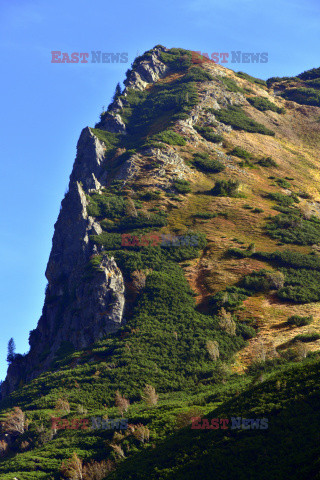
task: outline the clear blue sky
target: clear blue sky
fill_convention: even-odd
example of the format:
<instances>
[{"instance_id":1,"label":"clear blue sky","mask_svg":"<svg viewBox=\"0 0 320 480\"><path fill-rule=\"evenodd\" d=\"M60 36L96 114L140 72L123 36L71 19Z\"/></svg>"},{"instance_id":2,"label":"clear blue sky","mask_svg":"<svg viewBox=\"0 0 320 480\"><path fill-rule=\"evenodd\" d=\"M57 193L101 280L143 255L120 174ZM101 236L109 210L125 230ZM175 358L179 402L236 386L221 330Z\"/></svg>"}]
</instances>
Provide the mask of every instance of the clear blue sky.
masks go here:
<instances>
[{"instance_id":1,"label":"clear blue sky","mask_svg":"<svg viewBox=\"0 0 320 480\"><path fill-rule=\"evenodd\" d=\"M36 325L41 313L46 282L44 274L51 247L53 229L68 182L76 151L76 143L83 126L94 126L104 105L108 104L118 81L122 82L126 71L136 56L158 44L210 53L237 50L244 52L268 52L268 63L225 65L264 79L273 76L290 76L310 68L319 67L319 20L320 5L317 1L277 0L262 1L256 0L197 0L127 1L117 2L73 0L10 0L0 2L0 21L1 74L0 78L1 104L0 150L1 210L0 260L1 264L0 306L1 310L0 361L0 379L5 377L7 344L11 336L15 339L18 354L28 352L28 334ZM128 52L128 63L95 63L57 64L51 63L51 51L74 52L89 52L91 57L91 50L106 52Z\"/></svg>"}]
</instances>

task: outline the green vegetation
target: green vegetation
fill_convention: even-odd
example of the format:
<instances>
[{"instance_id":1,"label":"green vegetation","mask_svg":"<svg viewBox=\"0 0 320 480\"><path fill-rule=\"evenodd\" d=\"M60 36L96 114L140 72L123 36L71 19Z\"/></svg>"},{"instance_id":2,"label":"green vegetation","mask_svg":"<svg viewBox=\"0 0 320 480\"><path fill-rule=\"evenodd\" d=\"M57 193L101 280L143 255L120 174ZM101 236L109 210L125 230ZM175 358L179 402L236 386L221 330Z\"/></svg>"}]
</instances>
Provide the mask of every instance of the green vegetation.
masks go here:
<instances>
[{"instance_id":1,"label":"green vegetation","mask_svg":"<svg viewBox=\"0 0 320 480\"><path fill-rule=\"evenodd\" d=\"M234 80L228 77L221 77L220 79L221 81L228 90L232 92L236 92L245 93L245 89L241 88Z\"/></svg>"},{"instance_id":2,"label":"green vegetation","mask_svg":"<svg viewBox=\"0 0 320 480\"><path fill-rule=\"evenodd\" d=\"M274 103L270 102L267 98L263 97L248 97L247 99L250 104L255 108L261 111L266 111L268 110L273 111L280 114L285 113L285 109L281 107L277 107Z\"/></svg>"},{"instance_id":3,"label":"green vegetation","mask_svg":"<svg viewBox=\"0 0 320 480\"><path fill-rule=\"evenodd\" d=\"M269 253L263 252L255 252L248 250L233 249L228 249L228 254L237 258L255 258L259 260L263 260L268 262L278 270L284 277L284 283L282 287L278 280L279 289L277 289L277 296L284 300L299 303L307 303L320 301L320 292L318 286L320 279L320 258L313 255L307 255L296 252L286 251Z\"/></svg>"},{"instance_id":4,"label":"green vegetation","mask_svg":"<svg viewBox=\"0 0 320 480\"><path fill-rule=\"evenodd\" d=\"M268 88L272 88L273 84L276 83L281 82L285 82L287 85L288 81L290 83L293 81L298 80L298 77L271 77L266 81Z\"/></svg>"},{"instance_id":5,"label":"green vegetation","mask_svg":"<svg viewBox=\"0 0 320 480\"><path fill-rule=\"evenodd\" d=\"M319 283L320 279L320 272L318 271L302 269L288 269L282 268L281 270L285 276L285 283L283 288L278 291L278 297L285 300L289 300L298 303L308 303L320 301Z\"/></svg>"},{"instance_id":6,"label":"green vegetation","mask_svg":"<svg viewBox=\"0 0 320 480\"><path fill-rule=\"evenodd\" d=\"M170 67L171 71L186 71L192 64L192 53L188 50L176 48L172 48L167 52L160 52L160 59L166 64Z\"/></svg>"},{"instance_id":7,"label":"green vegetation","mask_svg":"<svg viewBox=\"0 0 320 480\"><path fill-rule=\"evenodd\" d=\"M309 333L298 335L294 337L294 341L309 342L315 341L319 339L320 339L320 334L316 333Z\"/></svg>"},{"instance_id":8,"label":"green vegetation","mask_svg":"<svg viewBox=\"0 0 320 480\"><path fill-rule=\"evenodd\" d=\"M263 125L259 123L248 117L244 111L239 107L235 106L231 106L227 109L216 110L213 112L217 119L223 123L230 125L237 130L243 130L254 133L261 133L261 134L274 136L275 132L272 131Z\"/></svg>"},{"instance_id":9,"label":"green vegetation","mask_svg":"<svg viewBox=\"0 0 320 480\"><path fill-rule=\"evenodd\" d=\"M254 160L254 156L251 153L240 147L236 147L228 153L231 155L242 159L242 161L238 163L241 168L246 167L255 168L255 164L251 161Z\"/></svg>"},{"instance_id":10,"label":"green vegetation","mask_svg":"<svg viewBox=\"0 0 320 480\"><path fill-rule=\"evenodd\" d=\"M177 71L188 72L182 77L170 82L160 81L153 85L151 89L140 91L133 89L128 89L125 99L125 107L123 108L121 116L126 125L127 135L117 134L109 134L115 136L112 146L110 141L106 144L107 148L106 154L109 154L109 149L119 146L129 149L136 149L148 144L152 140L148 137L151 127L154 135L168 130L175 120L179 119L186 118L193 106L197 104L198 98L196 88L196 81L205 80L209 79L210 75L200 67L192 67L187 71L188 66L191 65L191 53L180 49L173 49L169 52L161 52L171 68ZM178 137L167 132L160 140L170 144L181 144L182 140ZM101 121L95 126L98 130L104 122L104 114L102 114ZM103 133L98 133L100 137L104 135ZM122 100L122 94L118 97Z\"/></svg>"},{"instance_id":11,"label":"green vegetation","mask_svg":"<svg viewBox=\"0 0 320 480\"><path fill-rule=\"evenodd\" d=\"M289 183L286 179L280 178L278 178L274 181L282 188L288 189L292 187L291 186L290 181Z\"/></svg>"},{"instance_id":12,"label":"green vegetation","mask_svg":"<svg viewBox=\"0 0 320 480\"><path fill-rule=\"evenodd\" d=\"M109 250L117 249L121 248L121 234L113 233L102 232L101 234L97 235L93 235L91 236L91 240L100 245L104 245L106 249L111 249Z\"/></svg>"},{"instance_id":13,"label":"green vegetation","mask_svg":"<svg viewBox=\"0 0 320 480\"><path fill-rule=\"evenodd\" d=\"M299 88L292 88L284 91L281 95L284 98L288 100L293 101L299 104L305 105L320 106L320 93L318 90L311 88L306 88L303 87Z\"/></svg>"},{"instance_id":14,"label":"green vegetation","mask_svg":"<svg viewBox=\"0 0 320 480\"><path fill-rule=\"evenodd\" d=\"M210 213L207 212L203 213L198 213L194 215L194 218L207 219L211 219L216 217L219 215L216 213Z\"/></svg>"},{"instance_id":15,"label":"green vegetation","mask_svg":"<svg viewBox=\"0 0 320 480\"><path fill-rule=\"evenodd\" d=\"M213 188L210 193L214 196L218 196L235 197L239 196L239 187L240 185L238 181L229 179L227 180L217 180Z\"/></svg>"},{"instance_id":16,"label":"green vegetation","mask_svg":"<svg viewBox=\"0 0 320 480\"><path fill-rule=\"evenodd\" d=\"M189 182L185 180L175 180L173 183L174 188L180 193L183 194L191 192L190 182Z\"/></svg>"},{"instance_id":17,"label":"green vegetation","mask_svg":"<svg viewBox=\"0 0 320 480\"><path fill-rule=\"evenodd\" d=\"M276 167L278 166L276 162L270 156L268 157L262 158L257 161L258 164L262 166L267 168L272 167Z\"/></svg>"},{"instance_id":18,"label":"green vegetation","mask_svg":"<svg viewBox=\"0 0 320 480\"><path fill-rule=\"evenodd\" d=\"M320 257L310 254L304 254L288 250L283 251L277 251L272 253L268 253L262 252L253 253L252 256L256 258L273 262L280 266L284 267L300 269L300 268L314 270L320 270Z\"/></svg>"},{"instance_id":19,"label":"green vegetation","mask_svg":"<svg viewBox=\"0 0 320 480\"><path fill-rule=\"evenodd\" d=\"M130 106L126 106L123 110L122 117L126 124L129 137L122 141L141 141L141 137L146 136L152 125L157 117L163 117L163 121L159 126L159 132L169 127L173 122L179 118L183 118L183 114L187 115L190 110L197 102L197 94L194 82L182 82L178 80L169 83L163 83L159 82L152 87L152 89L142 92L131 89L128 93L126 99Z\"/></svg>"},{"instance_id":20,"label":"green vegetation","mask_svg":"<svg viewBox=\"0 0 320 480\"><path fill-rule=\"evenodd\" d=\"M151 142L153 140L162 142L166 143L170 145L177 145L182 146L186 145L186 140L180 135L175 132L170 130L166 130L157 134L150 138Z\"/></svg>"},{"instance_id":21,"label":"green vegetation","mask_svg":"<svg viewBox=\"0 0 320 480\"><path fill-rule=\"evenodd\" d=\"M129 410L124 416L133 424L143 423L150 429L150 439L141 444L132 434L122 439L109 430L61 430L50 440L50 416L59 416L53 407L64 392L68 391L71 412L62 416L68 420L106 414L102 406L107 392L102 388L109 385L105 373L110 362L95 362L86 366L85 360L91 352L76 352L81 355L80 365L74 368L63 367L63 371L45 374L15 394L13 402L21 405L31 421L28 431L21 436L15 448L15 454L19 451L22 441L29 441L34 449L3 459L0 465L0 475L3 480L11 480L13 475L23 479L59 478L57 472L63 459L71 457L73 450L87 462L91 459L116 458L106 443L113 443L116 438L126 457L121 461L116 461L116 470L108 476L113 480L166 480L193 480L198 473L203 479L234 480L249 478L287 480L287 478L308 480L316 470L318 456L316 439L318 434L319 412L319 358L315 355L298 362L285 362L284 357L273 362L269 361L257 366L264 372L264 380L256 385L250 385L256 376L254 369L245 376L232 375L226 382L225 370L219 360L215 375L218 383L205 386L205 378L198 388L197 394L176 392L161 393L158 404L148 409L139 398L144 387L142 381L139 394L131 403ZM236 418L268 418L268 430L221 429L215 430L191 429L191 417L209 418ZM101 343L94 347L94 352L102 358L107 348ZM120 418L112 402L108 409L109 418ZM77 413L81 406L89 410L84 414ZM37 431L42 422L45 430L41 434ZM243 475L239 476L239 461ZM307 447L301 450L301 442ZM121 366L112 369L117 372ZM248 464L248 451L251 460ZM136 374L133 367L131 374Z\"/></svg>"},{"instance_id":22,"label":"green vegetation","mask_svg":"<svg viewBox=\"0 0 320 480\"><path fill-rule=\"evenodd\" d=\"M290 195L288 195L276 192L277 193L269 193L266 197L274 201L279 205L283 207L287 207L292 206L295 202L296 201L294 196Z\"/></svg>"},{"instance_id":23,"label":"green vegetation","mask_svg":"<svg viewBox=\"0 0 320 480\"><path fill-rule=\"evenodd\" d=\"M87 196L90 203L87 209L89 215L97 217L107 217L113 219L124 215L125 209L125 201L123 197L109 193L104 193L103 195L95 194L91 196Z\"/></svg>"},{"instance_id":24,"label":"green vegetation","mask_svg":"<svg viewBox=\"0 0 320 480\"><path fill-rule=\"evenodd\" d=\"M223 137L221 135L214 133L210 127L208 126L199 126L195 125L194 128L197 132L201 134L203 138L204 138L208 141L215 143L219 143L223 141Z\"/></svg>"},{"instance_id":25,"label":"green vegetation","mask_svg":"<svg viewBox=\"0 0 320 480\"><path fill-rule=\"evenodd\" d=\"M284 275L280 272L275 272L264 270L260 270L247 275L243 278L239 285L246 290L252 292L267 292L270 290L278 290L283 287L284 281Z\"/></svg>"},{"instance_id":26,"label":"green vegetation","mask_svg":"<svg viewBox=\"0 0 320 480\"><path fill-rule=\"evenodd\" d=\"M303 245L312 245L320 242L320 221L317 217L312 217L309 219L304 219L301 214L300 214L295 211L292 213L283 213L273 217L270 217L266 226L266 231L271 238L277 239L284 243Z\"/></svg>"},{"instance_id":27,"label":"green vegetation","mask_svg":"<svg viewBox=\"0 0 320 480\"><path fill-rule=\"evenodd\" d=\"M147 191L147 192L139 194L139 198L142 200L148 201L153 200L158 200L161 196L161 192L159 191Z\"/></svg>"},{"instance_id":28,"label":"green vegetation","mask_svg":"<svg viewBox=\"0 0 320 480\"><path fill-rule=\"evenodd\" d=\"M111 251L112 255L116 258L117 263L126 276L130 276L133 271L146 269L161 270L170 262L179 262L195 258L199 255L199 250L202 250L206 244L205 236L202 234L196 233L189 233L197 238L197 246L175 246L163 248L161 247L151 247L135 248L135 250L122 249L121 251Z\"/></svg>"},{"instance_id":29,"label":"green vegetation","mask_svg":"<svg viewBox=\"0 0 320 480\"><path fill-rule=\"evenodd\" d=\"M117 192L117 194L106 191L101 195L95 194L87 197L90 203L87 208L89 214L101 219L100 224L104 231L99 235L91 235L91 240L109 250L116 250L121 248L121 233L128 232L141 233L145 229L147 231L167 225L167 216L165 212L161 211L154 213L143 211L139 212L135 209L141 207L141 202L137 200L132 202L132 199L127 200L121 196L121 192L117 191L118 186L113 186L113 192ZM160 192L150 192L143 193L140 198L155 199L159 198ZM91 275L97 259L89 263L89 270L86 275Z\"/></svg>"},{"instance_id":30,"label":"green vegetation","mask_svg":"<svg viewBox=\"0 0 320 480\"><path fill-rule=\"evenodd\" d=\"M244 149L240 147L235 147L230 153L231 155L236 156L243 159L248 160L252 158L252 154L251 154Z\"/></svg>"},{"instance_id":31,"label":"green vegetation","mask_svg":"<svg viewBox=\"0 0 320 480\"><path fill-rule=\"evenodd\" d=\"M119 142L119 134L113 133L111 133L107 131L98 129L99 128L91 128L92 133L107 147L107 150L110 149L114 148Z\"/></svg>"},{"instance_id":32,"label":"green vegetation","mask_svg":"<svg viewBox=\"0 0 320 480\"><path fill-rule=\"evenodd\" d=\"M237 335L241 335L244 339L244 340L248 340L255 337L256 335L256 330L252 327L249 325L238 323L237 326L236 331Z\"/></svg>"},{"instance_id":33,"label":"green vegetation","mask_svg":"<svg viewBox=\"0 0 320 480\"><path fill-rule=\"evenodd\" d=\"M246 73L240 71L235 74L240 78L244 79L252 83L255 83L263 86L267 86L267 82L263 80L253 77Z\"/></svg>"},{"instance_id":34,"label":"green vegetation","mask_svg":"<svg viewBox=\"0 0 320 480\"><path fill-rule=\"evenodd\" d=\"M113 224L101 222L102 227L109 232L121 232L128 231L145 228L154 227L162 227L167 225L167 216L162 213L160 214L152 214L144 215L146 214L141 214L135 217L131 216L125 216L118 220ZM94 239L100 238L100 236L94 236Z\"/></svg>"},{"instance_id":35,"label":"green vegetation","mask_svg":"<svg viewBox=\"0 0 320 480\"><path fill-rule=\"evenodd\" d=\"M222 163L217 159L210 158L209 154L205 153L197 153L193 155L193 159L192 162L199 170L207 172L217 173L223 171L225 168L224 164Z\"/></svg>"},{"instance_id":36,"label":"green vegetation","mask_svg":"<svg viewBox=\"0 0 320 480\"><path fill-rule=\"evenodd\" d=\"M311 87L318 90L320 89L320 78L316 78L314 79L306 80L305 83L308 87Z\"/></svg>"},{"instance_id":37,"label":"green vegetation","mask_svg":"<svg viewBox=\"0 0 320 480\"><path fill-rule=\"evenodd\" d=\"M210 303L213 313L217 313L221 308L223 308L231 312L238 310L244 300L249 296L250 296L250 292L246 289L235 286L230 286L224 290L217 293L210 298Z\"/></svg>"},{"instance_id":38,"label":"green vegetation","mask_svg":"<svg viewBox=\"0 0 320 480\"><path fill-rule=\"evenodd\" d=\"M296 76L299 78L303 80L309 80L318 79L320 76L320 68L315 68L308 70Z\"/></svg>"},{"instance_id":39,"label":"green vegetation","mask_svg":"<svg viewBox=\"0 0 320 480\"><path fill-rule=\"evenodd\" d=\"M306 316L292 315L294 316L290 316L287 321L288 325L299 327L308 325L313 321L313 317L311 316Z\"/></svg>"},{"instance_id":40,"label":"green vegetation","mask_svg":"<svg viewBox=\"0 0 320 480\"><path fill-rule=\"evenodd\" d=\"M281 92L281 96L286 99L304 105L320 106L320 94L319 90L320 86L320 78L319 69L315 68L302 73L296 77L273 77L267 80L268 87L272 87L273 83L282 83L286 88Z\"/></svg>"},{"instance_id":41,"label":"green vegetation","mask_svg":"<svg viewBox=\"0 0 320 480\"><path fill-rule=\"evenodd\" d=\"M312 195L307 192L303 191L299 191L297 194L297 196L298 196L304 199L311 199L313 198Z\"/></svg>"},{"instance_id":42,"label":"green vegetation","mask_svg":"<svg viewBox=\"0 0 320 480\"><path fill-rule=\"evenodd\" d=\"M197 66L192 66L188 71L184 77L183 76L182 82L199 82L212 81L213 79L212 75L202 68L203 67Z\"/></svg>"},{"instance_id":43,"label":"green vegetation","mask_svg":"<svg viewBox=\"0 0 320 480\"><path fill-rule=\"evenodd\" d=\"M279 366L273 374L269 374L263 382L235 396L225 403L207 412L205 419L220 418L240 417L245 418L268 418L268 430L219 429L215 430L190 429L190 424L178 432L172 434L169 439L153 449L147 450L123 462L110 478L114 480L125 478L129 480L194 480L194 478L224 480L245 480L249 479L262 480L304 480L316 478L318 463L318 452L315 446L320 418L319 409L318 359L308 359L300 364L292 364L286 367Z\"/></svg>"},{"instance_id":44,"label":"green vegetation","mask_svg":"<svg viewBox=\"0 0 320 480\"><path fill-rule=\"evenodd\" d=\"M120 95L121 95L122 91L120 83L118 82L116 86L115 92L112 98L113 103Z\"/></svg>"}]
</instances>

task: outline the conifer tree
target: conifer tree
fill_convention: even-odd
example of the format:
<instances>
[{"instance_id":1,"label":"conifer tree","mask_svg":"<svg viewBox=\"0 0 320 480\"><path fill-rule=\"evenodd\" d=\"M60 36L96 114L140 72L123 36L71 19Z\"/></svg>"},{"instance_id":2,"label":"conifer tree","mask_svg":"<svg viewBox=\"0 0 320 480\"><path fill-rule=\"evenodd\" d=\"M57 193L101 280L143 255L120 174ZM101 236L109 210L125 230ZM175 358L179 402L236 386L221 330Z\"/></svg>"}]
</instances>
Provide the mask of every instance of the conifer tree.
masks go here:
<instances>
[{"instance_id":1,"label":"conifer tree","mask_svg":"<svg viewBox=\"0 0 320 480\"><path fill-rule=\"evenodd\" d=\"M8 348L7 361L9 364L14 360L15 356L15 350L16 348L15 343L13 338L11 338L8 343Z\"/></svg>"},{"instance_id":2,"label":"conifer tree","mask_svg":"<svg viewBox=\"0 0 320 480\"><path fill-rule=\"evenodd\" d=\"M115 92L113 96L113 101L115 101L121 94L122 93L120 83L118 82L116 86Z\"/></svg>"}]
</instances>

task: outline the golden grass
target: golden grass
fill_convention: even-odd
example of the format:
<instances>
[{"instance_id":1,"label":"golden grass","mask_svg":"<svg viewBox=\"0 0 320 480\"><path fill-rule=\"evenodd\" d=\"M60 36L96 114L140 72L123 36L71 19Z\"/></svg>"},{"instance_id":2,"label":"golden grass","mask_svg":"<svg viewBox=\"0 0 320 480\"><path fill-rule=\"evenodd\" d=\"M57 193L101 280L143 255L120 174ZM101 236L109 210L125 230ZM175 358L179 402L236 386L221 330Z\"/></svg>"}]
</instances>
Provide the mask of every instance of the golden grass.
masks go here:
<instances>
[{"instance_id":1,"label":"golden grass","mask_svg":"<svg viewBox=\"0 0 320 480\"><path fill-rule=\"evenodd\" d=\"M247 103L243 97L243 108L250 117L276 132L275 137L233 130L229 132L223 131L224 147L206 141L199 136L190 137L187 147L174 147L175 152L186 160L190 160L195 152L208 152L215 156L220 152L226 156L221 159L226 163L226 170L218 174L205 175L193 169L187 177L192 185L192 193L183 196L178 208L172 208L175 202L162 198L163 205L170 205L168 225L161 231L183 233L191 227L207 234L208 245L200 258L187 262L188 266L183 267L189 283L197 294L196 301L205 312L208 297L218 291L238 282L243 275L262 268L271 268L268 264L252 259L233 259L224 257L228 248L255 243L257 250L269 252L288 249L288 245L279 245L264 233L266 217L279 214L274 209L274 202L265 197L268 192L284 192L270 177L291 177L292 192L305 191L314 196L313 201L320 201L320 158L319 154L320 138L320 109L316 107L302 106L275 96L264 87L251 83L235 76L234 72L208 61L203 67L214 75L225 74L236 81L241 87L250 89L254 95L262 95L278 105L286 107L286 113L260 112ZM257 338L251 339L246 347L235 358L233 369L241 373L254 358L256 345L261 339L269 348L287 346L295 335L312 330L320 332L320 304L295 305L279 301L273 296L260 294L250 297L244 303L244 309L239 312L240 317L252 318L260 328ZM225 95L237 102L242 95L221 91L216 82L207 82L198 85L202 111L197 110L200 120L205 118L205 108L211 107L216 99L224 105ZM246 198L213 197L204 193L213 187L215 179L230 178L240 180ZM275 168L266 168L259 166L255 168L239 168L240 159L229 156L229 151L236 146L242 147L257 158L271 156L279 166ZM285 322L293 314L315 316L314 325L290 329ZM228 217L219 216L208 220L196 219L193 215L204 212L217 213L226 212ZM140 174L140 182L151 185L159 185L166 178L147 180ZM168 119L164 117L158 119L149 133L151 134ZM263 209L263 213L255 213L242 207L246 204ZM307 253L311 248L289 245L291 250ZM320 349L320 341L308 344L311 350ZM180 76L176 74L167 77L160 82L170 82ZM174 167L166 166L167 179L171 175ZM181 134L181 125L177 124L174 129Z\"/></svg>"}]
</instances>

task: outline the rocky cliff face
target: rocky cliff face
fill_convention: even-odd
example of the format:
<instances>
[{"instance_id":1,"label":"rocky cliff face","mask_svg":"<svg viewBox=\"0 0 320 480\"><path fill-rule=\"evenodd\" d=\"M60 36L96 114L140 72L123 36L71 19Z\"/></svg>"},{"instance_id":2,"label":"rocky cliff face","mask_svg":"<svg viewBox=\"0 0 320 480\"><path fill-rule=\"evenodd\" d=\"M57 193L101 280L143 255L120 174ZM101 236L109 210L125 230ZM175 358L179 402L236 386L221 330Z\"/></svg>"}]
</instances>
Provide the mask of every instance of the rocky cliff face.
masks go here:
<instances>
[{"instance_id":1,"label":"rocky cliff face","mask_svg":"<svg viewBox=\"0 0 320 480\"><path fill-rule=\"evenodd\" d=\"M91 256L96 252L96 248L89 239L89 235L102 233L101 226L88 215L86 193L99 190L106 179L106 172L103 167L104 157L104 149L101 143L91 132L89 128L85 128L80 135L77 147L77 154L72 173L70 177L69 190L62 202L58 219L56 223L51 252L46 271L48 283L43 311L37 327L30 335L30 352L24 357L18 356L9 368L7 378L3 385L2 395L5 396L16 388L20 383L29 381L48 368L61 346L72 346L76 349L86 347L105 334L116 330L122 324L125 300L123 276L112 258L100 265L101 272L97 272L93 277L83 281L85 267Z\"/></svg>"},{"instance_id":2,"label":"rocky cliff face","mask_svg":"<svg viewBox=\"0 0 320 480\"><path fill-rule=\"evenodd\" d=\"M87 126L81 133L77 146L77 153L70 179L68 192L63 200L53 236L52 247L46 271L48 282L43 310L36 329L29 333L30 352L24 356L18 355L9 367L7 377L2 386L1 395L5 397L19 386L31 380L49 368L60 353L66 349L80 349L88 346L108 333L114 332L124 323L125 287L122 274L113 258L105 259L93 275L86 275L86 268L91 256L98 253L98 248L90 239L90 235L97 235L103 232L98 222L87 213L88 201L86 195L94 192L99 193L108 180L108 176L105 166L105 147ZM159 52L168 50L161 46L153 49L148 58L136 61L134 67L127 76L123 97L127 95L127 89L143 90L150 83L154 83L164 76L168 68L159 58ZM125 104L125 100L116 99L109 107L98 127L112 133L126 133L126 128L121 116L121 111ZM132 156L123 166L116 178L124 180L130 179L140 168L136 166L137 156Z\"/></svg>"}]
</instances>

